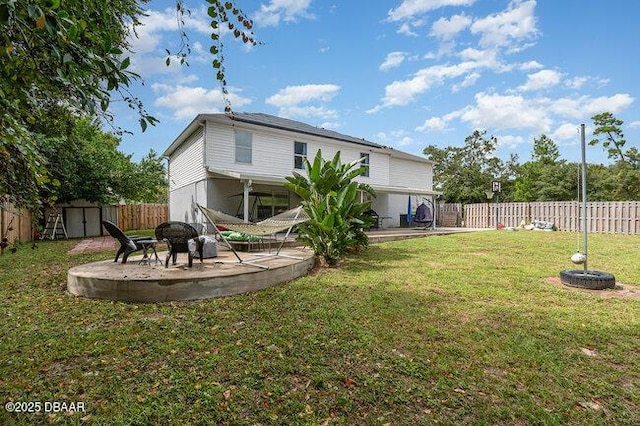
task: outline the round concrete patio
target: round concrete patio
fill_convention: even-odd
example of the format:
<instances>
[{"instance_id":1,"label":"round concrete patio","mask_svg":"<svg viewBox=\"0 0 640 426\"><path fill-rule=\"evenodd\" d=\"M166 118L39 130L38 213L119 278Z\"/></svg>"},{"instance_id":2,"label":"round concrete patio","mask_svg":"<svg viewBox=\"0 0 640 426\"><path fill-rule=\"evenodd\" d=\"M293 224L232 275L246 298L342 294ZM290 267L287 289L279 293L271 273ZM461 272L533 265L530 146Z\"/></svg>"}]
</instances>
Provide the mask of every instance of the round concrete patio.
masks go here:
<instances>
[{"instance_id":1,"label":"round concrete patio","mask_svg":"<svg viewBox=\"0 0 640 426\"><path fill-rule=\"evenodd\" d=\"M296 278L306 274L312 269L314 262L313 251L304 248L296 247L283 249L278 257L260 257L253 253L238 253L244 262L253 262L264 267L262 268L246 263L240 264L230 251L220 250L217 258L205 259L203 263L195 259L192 268L187 268L186 255L179 255L177 264L165 268L162 261L166 253L159 253L160 263L138 264L142 256L131 256L126 264L103 261L86 264L71 268L68 272L67 289L71 294L90 298L138 302L160 302L197 300L239 294L264 289Z\"/></svg>"}]
</instances>

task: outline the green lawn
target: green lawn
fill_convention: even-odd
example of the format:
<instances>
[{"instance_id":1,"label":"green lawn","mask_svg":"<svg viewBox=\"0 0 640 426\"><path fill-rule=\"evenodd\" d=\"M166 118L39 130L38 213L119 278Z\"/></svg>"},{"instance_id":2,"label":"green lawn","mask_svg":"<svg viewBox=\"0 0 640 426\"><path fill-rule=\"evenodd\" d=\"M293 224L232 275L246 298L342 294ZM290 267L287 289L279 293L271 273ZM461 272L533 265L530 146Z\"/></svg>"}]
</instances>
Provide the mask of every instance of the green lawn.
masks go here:
<instances>
[{"instance_id":1,"label":"green lawn","mask_svg":"<svg viewBox=\"0 0 640 426\"><path fill-rule=\"evenodd\" d=\"M560 270L576 268L568 261L580 237L564 233L490 231L401 241L372 246L365 252L347 259L339 269L323 270L286 284L255 293L194 303L142 304L106 302L71 297L65 293L68 267L95 260L112 258L113 253L73 256L65 254L77 241L41 242L34 251L28 244L0 258L0 393L2 401L84 402L85 412L70 414L16 414L0 410L0 424L39 424L45 422L68 424L323 424L366 425L489 424L640 425L640 300L601 297L597 292L575 290L547 283L544 278L557 277ZM640 286L640 237L591 235L589 239L591 268L616 274L618 282Z\"/></svg>"}]
</instances>

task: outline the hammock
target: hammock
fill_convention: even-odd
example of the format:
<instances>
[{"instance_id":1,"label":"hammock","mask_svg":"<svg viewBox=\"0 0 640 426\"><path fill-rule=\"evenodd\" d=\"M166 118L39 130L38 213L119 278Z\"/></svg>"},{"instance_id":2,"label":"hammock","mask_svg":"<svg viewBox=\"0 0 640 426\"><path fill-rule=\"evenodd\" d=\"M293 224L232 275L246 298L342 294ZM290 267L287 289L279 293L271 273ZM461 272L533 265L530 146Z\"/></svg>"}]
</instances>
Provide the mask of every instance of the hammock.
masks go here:
<instances>
[{"instance_id":1,"label":"hammock","mask_svg":"<svg viewBox=\"0 0 640 426\"><path fill-rule=\"evenodd\" d=\"M241 219L215 210L198 205L205 216L214 226L227 228L227 229L249 235L260 236L270 235L287 230L298 224L308 221L309 219L303 211L301 206L284 212L272 217L259 222L245 222Z\"/></svg>"},{"instance_id":2,"label":"hammock","mask_svg":"<svg viewBox=\"0 0 640 426\"><path fill-rule=\"evenodd\" d=\"M301 206L284 212L272 217L256 223L246 222L236 217L197 204L197 206L205 217L213 226L214 230L234 254L237 259L239 264L245 264L262 268L268 269L267 266L257 264L253 262L275 256L286 257L298 259L300 258L279 254L295 225L306 222L310 219L303 211ZM256 259L249 261L241 259L236 251L226 238L220 231L219 227L223 227L233 231L240 232L244 234L261 237L273 234L287 230L285 237L279 246L275 254L261 255L261 259Z\"/></svg>"}]
</instances>

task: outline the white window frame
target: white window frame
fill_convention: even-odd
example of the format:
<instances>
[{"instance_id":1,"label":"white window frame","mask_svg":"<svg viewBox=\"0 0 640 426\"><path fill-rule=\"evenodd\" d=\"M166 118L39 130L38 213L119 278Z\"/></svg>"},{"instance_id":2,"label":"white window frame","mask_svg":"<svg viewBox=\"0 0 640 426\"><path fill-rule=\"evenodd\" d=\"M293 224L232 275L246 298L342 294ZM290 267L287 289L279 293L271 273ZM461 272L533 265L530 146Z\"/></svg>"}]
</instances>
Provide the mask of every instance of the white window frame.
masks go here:
<instances>
[{"instance_id":1,"label":"white window frame","mask_svg":"<svg viewBox=\"0 0 640 426\"><path fill-rule=\"evenodd\" d=\"M366 167L366 173L365 173L360 176L366 177L370 177L370 154L368 153L360 153L360 160L362 167Z\"/></svg>"},{"instance_id":2,"label":"white window frame","mask_svg":"<svg viewBox=\"0 0 640 426\"><path fill-rule=\"evenodd\" d=\"M300 169L304 170L304 159L307 158L308 146L307 142L298 141L294 141L294 169ZM304 149L304 153L297 153L296 151L296 147L297 147L299 143ZM297 163L298 157L300 160L300 167L297 167Z\"/></svg>"},{"instance_id":3,"label":"white window frame","mask_svg":"<svg viewBox=\"0 0 640 426\"><path fill-rule=\"evenodd\" d=\"M252 149L253 133L249 131L236 129L235 132L235 162L243 164L252 164ZM248 161L243 155L248 156Z\"/></svg>"}]
</instances>

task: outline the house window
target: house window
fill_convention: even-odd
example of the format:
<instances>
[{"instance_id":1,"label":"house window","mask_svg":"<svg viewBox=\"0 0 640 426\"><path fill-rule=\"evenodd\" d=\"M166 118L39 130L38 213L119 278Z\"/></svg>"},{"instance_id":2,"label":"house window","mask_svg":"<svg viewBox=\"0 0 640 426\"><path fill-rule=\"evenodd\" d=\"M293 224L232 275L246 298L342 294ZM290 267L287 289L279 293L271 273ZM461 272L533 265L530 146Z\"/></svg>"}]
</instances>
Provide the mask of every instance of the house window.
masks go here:
<instances>
[{"instance_id":1,"label":"house window","mask_svg":"<svg viewBox=\"0 0 640 426\"><path fill-rule=\"evenodd\" d=\"M252 164L252 133L248 131L240 130L235 130L235 159L236 163Z\"/></svg>"},{"instance_id":2,"label":"house window","mask_svg":"<svg viewBox=\"0 0 640 426\"><path fill-rule=\"evenodd\" d=\"M303 142L299 142L295 141L294 144L294 165L295 169L304 169L304 160L307 155L307 143Z\"/></svg>"},{"instance_id":3,"label":"house window","mask_svg":"<svg viewBox=\"0 0 640 426\"><path fill-rule=\"evenodd\" d=\"M365 169L365 173L361 176L365 176L367 177L369 176L370 158L369 154L367 153L360 153L361 164Z\"/></svg>"}]
</instances>

